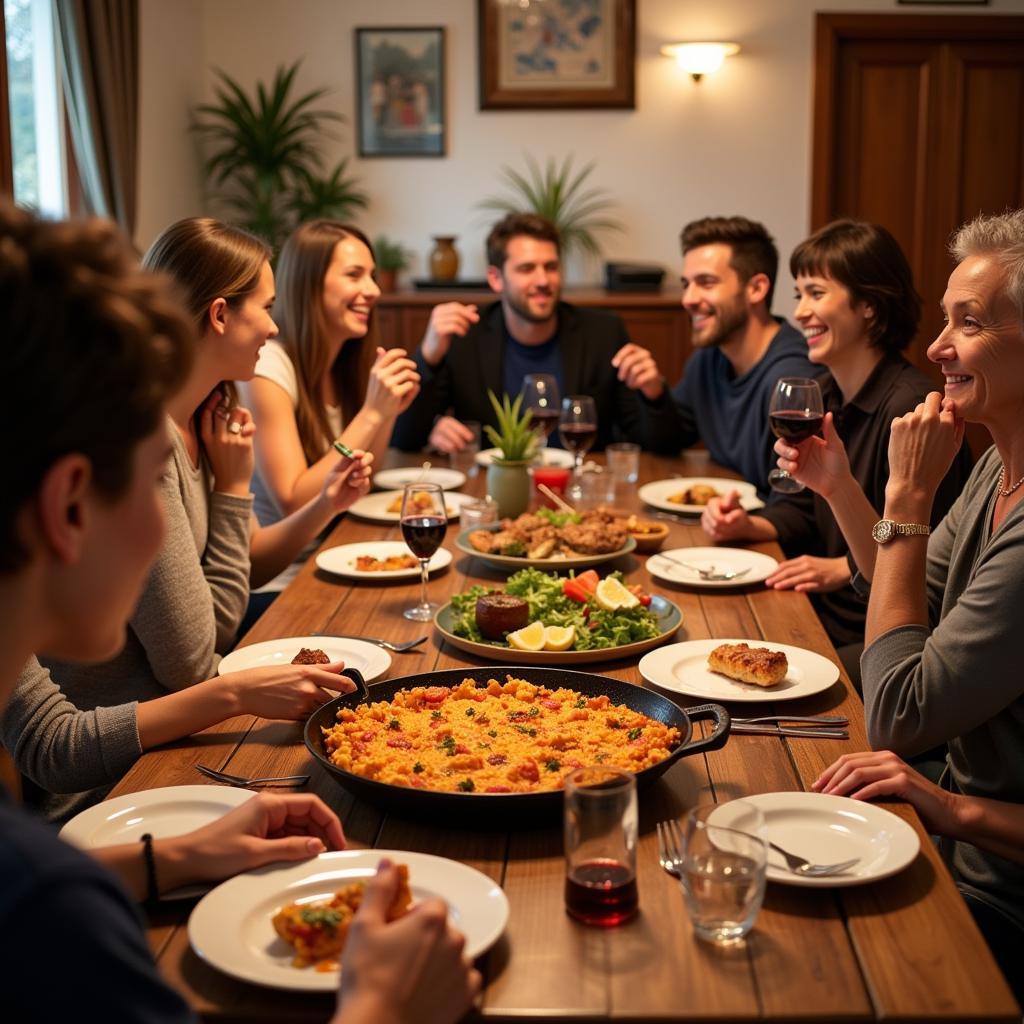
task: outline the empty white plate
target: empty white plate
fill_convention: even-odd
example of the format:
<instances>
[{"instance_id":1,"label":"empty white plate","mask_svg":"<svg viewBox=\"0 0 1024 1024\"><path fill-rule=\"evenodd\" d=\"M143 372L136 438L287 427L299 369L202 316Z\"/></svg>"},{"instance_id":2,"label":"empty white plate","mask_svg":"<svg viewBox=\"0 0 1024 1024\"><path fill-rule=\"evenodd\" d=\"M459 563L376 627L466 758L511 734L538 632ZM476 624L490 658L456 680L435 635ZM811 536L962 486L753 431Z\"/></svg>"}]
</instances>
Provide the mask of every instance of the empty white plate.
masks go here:
<instances>
[{"instance_id":1,"label":"empty white plate","mask_svg":"<svg viewBox=\"0 0 1024 1024\"><path fill-rule=\"evenodd\" d=\"M367 580L387 580L420 577L420 565L405 569L386 571L361 571L356 568L356 559L361 556L370 556L382 561L389 557L412 554L403 541L370 541L337 546L319 552L316 557L316 565L322 570L348 578ZM444 568L452 562L452 554L446 548L439 548L430 560L428 567L431 572Z\"/></svg>"},{"instance_id":2,"label":"empty white plate","mask_svg":"<svg viewBox=\"0 0 1024 1024\"><path fill-rule=\"evenodd\" d=\"M301 648L321 649L332 661L343 661L346 665L359 671L366 682L371 682L387 672L391 664L390 654L379 646L351 638L319 636L305 636L270 640L246 646L233 651L222 659L218 668L218 674L252 668L289 665Z\"/></svg>"},{"instance_id":3,"label":"empty white plate","mask_svg":"<svg viewBox=\"0 0 1024 1024\"><path fill-rule=\"evenodd\" d=\"M436 483L446 490L453 490L462 486L466 481L466 475L456 470L440 467L433 467L424 472L420 466L406 467L382 470L373 476L373 485L379 489L402 489L408 483Z\"/></svg>"},{"instance_id":4,"label":"empty white plate","mask_svg":"<svg viewBox=\"0 0 1024 1024\"><path fill-rule=\"evenodd\" d=\"M767 879L784 884L823 888L845 887L863 884L891 876L909 865L921 847L916 831L902 819L877 805L844 797L810 792L781 792L742 797L742 802L759 808L763 812L767 828L767 838L793 854L818 864L832 864L855 858L859 862L841 874L816 878L799 875L789 871L782 856L774 850L768 850ZM708 820L728 828L730 822L730 803L723 803Z\"/></svg>"},{"instance_id":5,"label":"empty white plate","mask_svg":"<svg viewBox=\"0 0 1024 1024\"><path fill-rule=\"evenodd\" d=\"M645 563L647 570L658 579L697 588L715 589L728 588L762 582L778 568L779 564L773 557L743 548L719 547L693 547L672 549L654 554ZM738 577L727 580L704 579L700 574L700 569L716 573L743 573Z\"/></svg>"},{"instance_id":6,"label":"empty white plate","mask_svg":"<svg viewBox=\"0 0 1024 1024\"><path fill-rule=\"evenodd\" d=\"M720 497L732 490L739 491L741 506L748 511L763 507L764 503L757 497L755 485L743 481L725 478L699 477L697 478L672 478L648 483L639 488L638 494L642 501L654 507L675 513L699 515L703 512L705 506L669 501L669 497L681 494L695 485L704 485L712 487Z\"/></svg>"}]
</instances>

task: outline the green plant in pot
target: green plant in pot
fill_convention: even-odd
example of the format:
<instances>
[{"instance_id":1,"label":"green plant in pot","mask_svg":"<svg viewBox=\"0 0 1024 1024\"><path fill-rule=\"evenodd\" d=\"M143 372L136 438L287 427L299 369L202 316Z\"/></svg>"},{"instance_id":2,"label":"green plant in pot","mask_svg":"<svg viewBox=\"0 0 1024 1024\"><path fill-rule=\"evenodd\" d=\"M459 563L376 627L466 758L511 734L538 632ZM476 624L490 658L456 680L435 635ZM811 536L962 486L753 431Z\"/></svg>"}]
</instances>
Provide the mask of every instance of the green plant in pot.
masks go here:
<instances>
[{"instance_id":1,"label":"green plant in pot","mask_svg":"<svg viewBox=\"0 0 1024 1024\"><path fill-rule=\"evenodd\" d=\"M385 236L380 236L373 241L373 249L376 266L376 278L383 292L394 292L397 274L409 266L410 258L409 252L399 243L392 241Z\"/></svg>"},{"instance_id":2,"label":"green plant in pot","mask_svg":"<svg viewBox=\"0 0 1024 1024\"><path fill-rule=\"evenodd\" d=\"M522 394L511 400L506 393L500 402L492 391L488 391L488 396L496 415L498 428L486 424L484 430L492 444L499 451L487 468L487 491L497 504L500 518L515 517L527 510L531 483L528 468L537 450L538 439L529 409L522 410Z\"/></svg>"}]
</instances>

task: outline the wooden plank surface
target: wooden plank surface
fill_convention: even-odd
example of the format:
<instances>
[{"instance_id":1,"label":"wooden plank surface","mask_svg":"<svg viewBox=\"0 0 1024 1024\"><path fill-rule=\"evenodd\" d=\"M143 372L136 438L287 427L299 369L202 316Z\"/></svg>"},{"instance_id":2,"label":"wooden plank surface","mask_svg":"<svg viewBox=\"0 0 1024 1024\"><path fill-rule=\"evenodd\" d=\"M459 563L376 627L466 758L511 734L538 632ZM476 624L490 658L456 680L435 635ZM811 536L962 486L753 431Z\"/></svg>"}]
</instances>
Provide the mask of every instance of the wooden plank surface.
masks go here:
<instances>
[{"instance_id":1,"label":"wooden plank surface","mask_svg":"<svg viewBox=\"0 0 1024 1024\"><path fill-rule=\"evenodd\" d=\"M380 811L355 799L316 766L302 744L300 725L242 717L143 757L114 792L200 782L195 763L218 765L239 774L310 772L313 789L341 815L350 846L429 852L470 864L504 886L512 911L506 935L480 962L486 984L476 1014L487 1021L560 1020L712 1021L1020 1020L1019 1012L945 869L911 808L902 804L886 805L920 832L923 852L909 869L886 881L846 890L815 890L771 885L753 933L742 946L725 952L693 938L678 884L658 867L654 824L666 818L680 818L697 803L765 792L804 790L838 754L867 747L861 702L844 676L828 691L785 706L794 713L842 712L850 717L850 741L831 741L736 735L719 751L684 758L642 795L637 877L642 911L633 923L605 931L574 923L563 911L564 867L560 829L554 825L488 831L419 823ZM389 678L481 663L437 640L429 627L402 618L402 611L419 599L419 581L373 586L332 578L309 563L243 642L319 632L357 633L400 642L431 632L430 640L409 654L394 654ZM685 620L675 640L733 636L791 643L837 659L806 596L751 586L711 593L654 582L644 567L645 555L621 558L616 567L679 604ZM266 990L232 981L201 962L190 950L185 929L190 903L169 905L152 924L149 938L164 973L204 1018L217 1021L326 1020L332 1000ZM441 602L478 581L499 584L504 577L456 550L452 528L444 544L456 555L452 567L430 580L430 599ZM705 457L672 461L642 456L641 480L708 472ZM397 536L394 529L345 517L326 540L327 545ZM635 659L580 667L643 686ZM667 547L708 543L696 525L673 521ZM478 477L462 489L480 494L484 482ZM616 504L636 505L632 490ZM757 548L779 556L774 544Z\"/></svg>"}]
</instances>

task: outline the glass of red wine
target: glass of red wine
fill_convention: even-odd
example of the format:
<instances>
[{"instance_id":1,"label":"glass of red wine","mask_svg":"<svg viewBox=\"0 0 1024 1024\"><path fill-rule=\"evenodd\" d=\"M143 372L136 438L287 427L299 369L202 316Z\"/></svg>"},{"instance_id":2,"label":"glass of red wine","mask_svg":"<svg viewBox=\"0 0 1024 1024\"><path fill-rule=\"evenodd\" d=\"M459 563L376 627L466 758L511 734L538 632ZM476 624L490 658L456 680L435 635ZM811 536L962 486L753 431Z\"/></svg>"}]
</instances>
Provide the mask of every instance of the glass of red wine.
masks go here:
<instances>
[{"instance_id":1,"label":"glass of red wine","mask_svg":"<svg viewBox=\"0 0 1024 1024\"><path fill-rule=\"evenodd\" d=\"M530 411L532 419L545 446L559 421L560 413L560 401L557 380L553 375L543 374L526 374L523 379L522 395L524 408Z\"/></svg>"},{"instance_id":2,"label":"glass of red wine","mask_svg":"<svg viewBox=\"0 0 1024 1024\"><path fill-rule=\"evenodd\" d=\"M437 483L409 483L403 489L400 525L404 541L420 562L421 576L421 603L403 612L405 618L417 621L430 621L439 606L429 602L427 595L428 570L429 562L445 537L447 526L447 515L445 507L443 489Z\"/></svg>"},{"instance_id":3,"label":"glass of red wine","mask_svg":"<svg viewBox=\"0 0 1024 1024\"><path fill-rule=\"evenodd\" d=\"M784 377L777 381L769 404L769 421L772 432L779 438L793 445L798 445L820 431L824 414L822 396L818 382L811 378ZM768 481L772 488L783 493L796 493L803 490L804 486L783 470L776 468L769 473Z\"/></svg>"},{"instance_id":4,"label":"glass of red wine","mask_svg":"<svg viewBox=\"0 0 1024 1024\"><path fill-rule=\"evenodd\" d=\"M638 819L635 776L631 772L601 765L578 768L564 779L564 840L566 863L565 901L568 914L586 924L610 928L631 919L637 912L636 854Z\"/></svg>"},{"instance_id":5,"label":"glass of red wine","mask_svg":"<svg viewBox=\"0 0 1024 1024\"><path fill-rule=\"evenodd\" d=\"M580 482L584 457L596 441L598 432L596 408L593 398L586 396L569 396L563 399L559 425L559 430L563 446L574 455L574 481L570 491L570 497L578 501L583 496Z\"/></svg>"}]
</instances>

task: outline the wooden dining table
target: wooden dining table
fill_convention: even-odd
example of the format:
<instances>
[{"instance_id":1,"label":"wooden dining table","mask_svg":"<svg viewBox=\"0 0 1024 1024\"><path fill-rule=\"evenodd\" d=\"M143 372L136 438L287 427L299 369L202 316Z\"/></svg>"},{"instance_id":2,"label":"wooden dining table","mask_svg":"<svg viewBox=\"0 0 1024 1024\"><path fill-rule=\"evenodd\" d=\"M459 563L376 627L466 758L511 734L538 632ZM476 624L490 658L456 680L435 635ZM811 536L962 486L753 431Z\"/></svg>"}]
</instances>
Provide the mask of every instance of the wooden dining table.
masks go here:
<instances>
[{"instance_id":1,"label":"wooden dining table","mask_svg":"<svg viewBox=\"0 0 1024 1024\"><path fill-rule=\"evenodd\" d=\"M630 923L607 929L584 926L565 914L563 896L565 870L560 822L545 820L504 829L475 829L473 821L412 821L355 798L315 762L302 743L302 725L243 716L144 755L110 796L166 786L204 783L195 766L200 763L247 777L310 773L310 788L339 813L350 847L413 851L446 857L478 869L503 887L511 909L505 935L478 961L485 985L471 1018L492 1021L1020 1021L1022 1015L931 840L911 806L897 801L882 805L917 830L922 848L910 867L884 880L843 888L806 888L770 883L753 931L740 945L724 949L698 941L691 928L678 882L659 867L655 824L700 804L762 793L808 791L821 771L843 753L867 749L862 702L842 670L838 682L824 692L782 705L758 704L759 713L842 714L849 717L849 740L733 734L721 750L679 759L661 779L641 792L637 874L640 914ZM487 664L442 642L432 626L406 620L401 612L419 599L419 580L375 584L327 575L310 559L293 583L267 610L240 644L319 633L364 635L399 642L430 634L426 643L393 658L388 678ZM797 645L840 662L806 595L755 584L713 591L657 582L645 569L646 557L633 554L608 564L679 605L684 621L675 639L745 638ZM333 997L266 988L233 979L202 960L189 946L187 923L192 901L164 903L150 918L148 937L162 973L204 1020L239 1022L327 1020ZM478 582L501 585L506 575L457 550L453 523L444 544L456 556L449 568L430 579L429 598L440 603ZM699 452L669 460L644 453L639 482L697 474L723 476ZM400 538L398 527L364 522L350 515L341 518L323 545ZM697 520L672 519L666 548L708 545ZM604 661L580 668L643 686L637 659ZM634 484L616 489L616 505L641 511ZM482 494L483 471L461 489ZM781 558L776 544L759 544L755 549ZM391 465L409 464L411 457L388 453ZM673 695L683 707L701 702Z\"/></svg>"}]
</instances>

